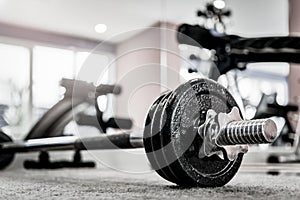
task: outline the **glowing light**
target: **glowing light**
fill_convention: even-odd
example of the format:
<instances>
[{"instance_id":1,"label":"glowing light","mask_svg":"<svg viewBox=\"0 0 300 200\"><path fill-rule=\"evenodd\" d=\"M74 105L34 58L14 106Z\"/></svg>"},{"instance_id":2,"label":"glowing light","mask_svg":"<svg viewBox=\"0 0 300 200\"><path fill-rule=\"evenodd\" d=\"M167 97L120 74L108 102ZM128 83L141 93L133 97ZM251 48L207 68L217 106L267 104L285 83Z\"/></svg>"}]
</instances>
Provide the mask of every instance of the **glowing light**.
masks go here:
<instances>
[{"instance_id":1,"label":"glowing light","mask_svg":"<svg viewBox=\"0 0 300 200\"><path fill-rule=\"evenodd\" d=\"M104 24L97 24L94 29L96 29L94 30L98 33L102 33L106 32L107 28L108 27Z\"/></svg>"},{"instance_id":2,"label":"glowing light","mask_svg":"<svg viewBox=\"0 0 300 200\"><path fill-rule=\"evenodd\" d=\"M219 9L223 9L225 6L225 2L222 0L215 0L213 3L214 7L218 8Z\"/></svg>"}]
</instances>

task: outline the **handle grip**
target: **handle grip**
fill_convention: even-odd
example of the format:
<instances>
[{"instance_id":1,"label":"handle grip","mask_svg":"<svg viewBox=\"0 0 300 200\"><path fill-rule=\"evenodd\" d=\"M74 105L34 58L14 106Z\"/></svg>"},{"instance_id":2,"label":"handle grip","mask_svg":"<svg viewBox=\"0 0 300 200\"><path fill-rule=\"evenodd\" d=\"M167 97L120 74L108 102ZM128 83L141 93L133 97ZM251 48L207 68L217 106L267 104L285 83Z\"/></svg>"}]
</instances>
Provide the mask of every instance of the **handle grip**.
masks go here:
<instances>
[{"instance_id":1,"label":"handle grip","mask_svg":"<svg viewBox=\"0 0 300 200\"><path fill-rule=\"evenodd\" d=\"M225 128L221 130L221 132L216 139L216 143L219 145L223 146L227 145L246 144L261 144L274 142L276 138L277 134L277 127L274 121L270 119L255 119L257 120L236 121L228 123Z\"/></svg>"},{"instance_id":2,"label":"handle grip","mask_svg":"<svg viewBox=\"0 0 300 200\"><path fill-rule=\"evenodd\" d=\"M223 38L218 36L216 36L210 31L198 25L195 25L183 24L178 27L177 39L180 44L185 44L194 46L203 47L209 49L215 49L221 46L225 46L226 42L227 41Z\"/></svg>"},{"instance_id":3,"label":"handle grip","mask_svg":"<svg viewBox=\"0 0 300 200\"><path fill-rule=\"evenodd\" d=\"M99 96L109 94L120 94L121 92L121 87L117 85L110 85L102 84L96 87L96 96Z\"/></svg>"},{"instance_id":4,"label":"handle grip","mask_svg":"<svg viewBox=\"0 0 300 200\"><path fill-rule=\"evenodd\" d=\"M132 121L133 120L122 118L109 118L107 122L105 122L106 127L114 128L119 129L131 129L133 124Z\"/></svg>"}]
</instances>

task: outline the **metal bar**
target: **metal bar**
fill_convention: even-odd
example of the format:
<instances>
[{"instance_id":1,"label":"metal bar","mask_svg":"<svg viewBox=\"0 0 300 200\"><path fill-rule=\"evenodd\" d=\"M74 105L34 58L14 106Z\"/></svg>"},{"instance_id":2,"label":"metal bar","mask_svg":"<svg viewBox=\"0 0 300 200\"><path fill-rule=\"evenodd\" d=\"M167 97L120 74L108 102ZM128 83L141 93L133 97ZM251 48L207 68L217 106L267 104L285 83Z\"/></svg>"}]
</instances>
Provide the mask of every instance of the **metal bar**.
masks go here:
<instances>
[{"instance_id":1,"label":"metal bar","mask_svg":"<svg viewBox=\"0 0 300 200\"><path fill-rule=\"evenodd\" d=\"M130 133L120 133L116 134L104 134L99 136L93 137L83 138L79 138L75 136L65 136L49 138L36 139L32 139L25 141L2 143L0 147L0 153L9 153L28 152L43 151L66 150L96 150L113 149L117 149L138 148L143 147L142 138L139 138L139 143L136 142L138 138L134 137L134 143L131 142L131 138Z\"/></svg>"},{"instance_id":2,"label":"metal bar","mask_svg":"<svg viewBox=\"0 0 300 200\"><path fill-rule=\"evenodd\" d=\"M66 136L64 137L43 138L41 139L31 139L24 141L18 141L6 143L1 144L0 153L25 152L39 151L46 150L70 150L75 149L74 145L76 140L77 140L77 137L73 136Z\"/></svg>"}]
</instances>

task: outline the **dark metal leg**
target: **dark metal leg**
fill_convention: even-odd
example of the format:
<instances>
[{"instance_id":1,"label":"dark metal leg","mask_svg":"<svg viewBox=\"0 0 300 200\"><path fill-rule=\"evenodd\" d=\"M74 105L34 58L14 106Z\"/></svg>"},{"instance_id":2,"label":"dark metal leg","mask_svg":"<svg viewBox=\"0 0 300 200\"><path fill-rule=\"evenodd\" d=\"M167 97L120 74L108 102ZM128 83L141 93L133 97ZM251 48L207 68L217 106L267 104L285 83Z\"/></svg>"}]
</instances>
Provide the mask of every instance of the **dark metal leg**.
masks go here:
<instances>
[{"instance_id":1,"label":"dark metal leg","mask_svg":"<svg viewBox=\"0 0 300 200\"><path fill-rule=\"evenodd\" d=\"M68 161L64 160L51 162L50 159L49 153L45 151L40 152L40 153L38 161L30 160L26 160L23 165L24 165L24 168L29 169L49 169L68 168L92 168L96 167L95 162L90 161L84 162L82 161L80 151L75 151L74 157L73 161Z\"/></svg>"}]
</instances>

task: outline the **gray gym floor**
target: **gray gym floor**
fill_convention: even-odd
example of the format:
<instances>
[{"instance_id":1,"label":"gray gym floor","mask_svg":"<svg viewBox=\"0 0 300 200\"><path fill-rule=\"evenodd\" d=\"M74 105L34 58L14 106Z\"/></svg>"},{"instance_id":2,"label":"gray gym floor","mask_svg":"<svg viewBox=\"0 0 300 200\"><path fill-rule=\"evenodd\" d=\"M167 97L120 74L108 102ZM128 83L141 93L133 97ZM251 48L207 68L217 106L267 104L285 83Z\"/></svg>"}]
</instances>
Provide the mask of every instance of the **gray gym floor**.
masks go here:
<instances>
[{"instance_id":1,"label":"gray gym floor","mask_svg":"<svg viewBox=\"0 0 300 200\"><path fill-rule=\"evenodd\" d=\"M288 200L293 199L300 199L300 176L295 174L273 176L262 173L245 173L242 169L228 185L220 188L209 188L203 189L199 188L183 189L176 186L164 180L153 172L136 174L119 172L102 166L94 169L69 169L47 170L26 170L19 166L22 159L18 158L12 167L0 172L0 198L3 199L284 199Z\"/></svg>"},{"instance_id":2,"label":"gray gym floor","mask_svg":"<svg viewBox=\"0 0 300 200\"><path fill-rule=\"evenodd\" d=\"M194 188L190 189L182 189L163 180L154 173L139 175L126 174L110 170L86 169L73 169L47 170L21 170L17 170L1 172L0 187L1 195L0 199L53 199L57 198L62 199L267 199L285 199L287 200L300 198L300 177L286 176L275 176L247 174L240 173L227 185L221 188L207 189Z\"/></svg>"}]
</instances>

